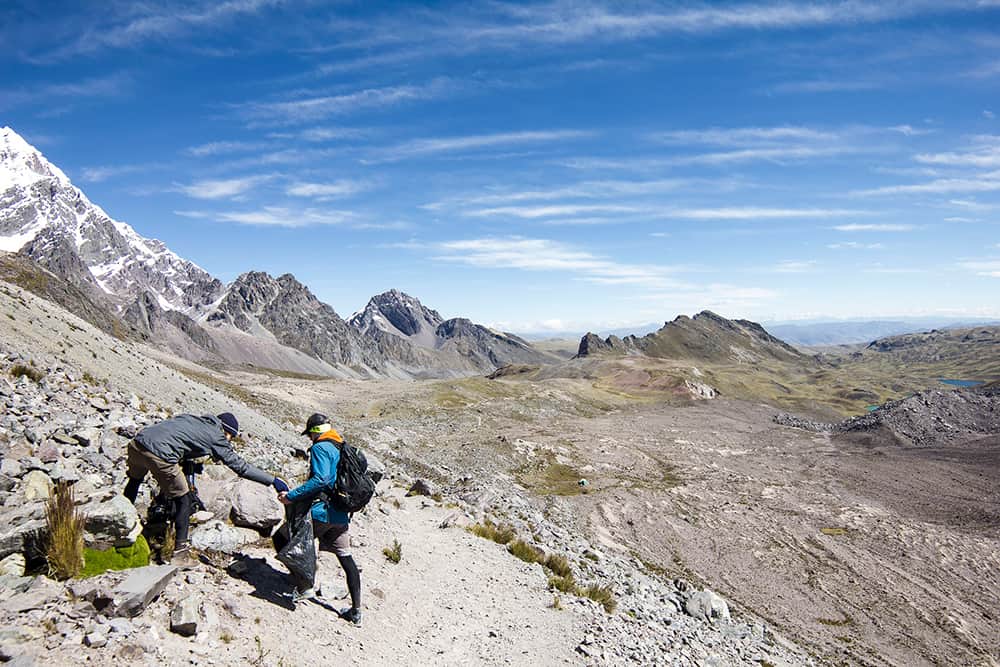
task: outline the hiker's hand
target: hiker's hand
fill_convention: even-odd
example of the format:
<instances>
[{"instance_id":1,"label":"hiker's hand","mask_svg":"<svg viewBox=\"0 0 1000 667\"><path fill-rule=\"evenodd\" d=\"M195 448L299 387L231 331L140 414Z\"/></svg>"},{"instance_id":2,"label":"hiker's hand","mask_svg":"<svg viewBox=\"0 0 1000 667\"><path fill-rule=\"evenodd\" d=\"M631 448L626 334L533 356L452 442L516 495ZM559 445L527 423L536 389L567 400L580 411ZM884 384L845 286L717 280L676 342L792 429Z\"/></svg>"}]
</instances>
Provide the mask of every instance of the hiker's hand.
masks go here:
<instances>
[{"instance_id":1,"label":"hiker's hand","mask_svg":"<svg viewBox=\"0 0 1000 667\"><path fill-rule=\"evenodd\" d=\"M283 480L277 477L276 476L272 482L272 485L278 493L287 493L289 490L287 483Z\"/></svg>"},{"instance_id":2,"label":"hiker's hand","mask_svg":"<svg viewBox=\"0 0 1000 667\"><path fill-rule=\"evenodd\" d=\"M278 493L278 499L282 504L287 505L291 505L292 501L287 498L287 491Z\"/></svg>"}]
</instances>

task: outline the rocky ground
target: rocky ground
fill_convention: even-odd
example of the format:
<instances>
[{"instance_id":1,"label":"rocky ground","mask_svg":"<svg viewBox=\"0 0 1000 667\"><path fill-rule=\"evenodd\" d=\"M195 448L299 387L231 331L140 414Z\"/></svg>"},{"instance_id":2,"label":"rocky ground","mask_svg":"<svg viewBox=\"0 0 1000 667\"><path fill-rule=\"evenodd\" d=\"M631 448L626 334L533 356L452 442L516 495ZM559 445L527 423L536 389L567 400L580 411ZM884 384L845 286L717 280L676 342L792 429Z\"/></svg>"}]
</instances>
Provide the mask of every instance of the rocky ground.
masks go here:
<instances>
[{"instance_id":1,"label":"rocky ground","mask_svg":"<svg viewBox=\"0 0 1000 667\"><path fill-rule=\"evenodd\" d=\"M440 386L427 383L323 383L286 378L203 373L174 360L165 367L141 347L111 339L85 323L13 287L0 284L0 454L0 569L0 659L11 664L216 664L322 664L333 655L370 664L398 664L401 660L453 664L537 663L714 665L809 665L815 661L748 609L733 608L711 589L711 581L670 574L612 540L565 496L540 497L511 473L510 459L548 460L545 448L514 433L505 411L441 408ZM88 518L87 545L101 547L134 541L148 494L141 496L138 512L117 493L123 482L122 458L129 430L176 412L235 411L253 435L240 451L255 463L293 478L304 473L303 462L293 460L294 428L310 410L329 410L346 433L384 463L389 474L376 499L351 528L364 579L365 625L354 629L321 604L306 603L290 609L288 583L265 538L281 510L266 488L235 480L224 468L209 467L198 484L209 509L191 535L202 561L188 572L161 565L62 583L47 577L39 554L45 536L44 507L54 481L71 483ZM543 566L519 561L502 546L473 535L463 527L487 519L512 525L520 538L546 553L566 556L579 586L608 587L618 608L612 611L585 596L552 591ZM320 579L330 606L341 606L345 592L335 560L322 557ZM398 539L403 559L394 565L381 552ZM556 388L546 395L556 409L573 397ZM404 495L419 477L432 487L419 497ZM533 432L531 425L518 420L519 431Z\"/></svg>"}]
</instances>

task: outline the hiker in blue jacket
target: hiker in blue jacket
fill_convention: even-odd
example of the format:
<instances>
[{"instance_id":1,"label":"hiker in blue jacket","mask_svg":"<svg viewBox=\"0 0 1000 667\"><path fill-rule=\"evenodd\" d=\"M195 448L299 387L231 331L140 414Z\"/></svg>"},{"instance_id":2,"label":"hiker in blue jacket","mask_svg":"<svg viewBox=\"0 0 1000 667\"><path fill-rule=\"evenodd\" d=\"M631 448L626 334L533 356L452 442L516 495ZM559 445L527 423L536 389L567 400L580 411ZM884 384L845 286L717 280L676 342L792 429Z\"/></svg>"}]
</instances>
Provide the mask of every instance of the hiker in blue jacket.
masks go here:
<instances>
[{"instance_id":1,"label":"hiker in blue jacket","mask_svg":"<svg viewBox=\"0 0 1000 667\"><path fill-rule=\"evenodd\" d=\"M361 588L360 573L351 553L350 546L349 528L350 516L329 506L323 491L333 487L337 477L337 469L340 458L340 451L336 445L344 443L342 436L333 429L327 416L318 413L310 416L302 433L310 438L312 445L309 450L310 466L310 477L301 485L284 493L279 493L279 500L286 505L299 501L310 501L314 535L319 541L320 550L334 553L345 573L352 606L341 611L340 616L355 625L361 625ZM318 595L314 587L315 581L307 581L293 573L295 588L292 596L293 602L313 598Z\"/></svg>"}]
</instances>

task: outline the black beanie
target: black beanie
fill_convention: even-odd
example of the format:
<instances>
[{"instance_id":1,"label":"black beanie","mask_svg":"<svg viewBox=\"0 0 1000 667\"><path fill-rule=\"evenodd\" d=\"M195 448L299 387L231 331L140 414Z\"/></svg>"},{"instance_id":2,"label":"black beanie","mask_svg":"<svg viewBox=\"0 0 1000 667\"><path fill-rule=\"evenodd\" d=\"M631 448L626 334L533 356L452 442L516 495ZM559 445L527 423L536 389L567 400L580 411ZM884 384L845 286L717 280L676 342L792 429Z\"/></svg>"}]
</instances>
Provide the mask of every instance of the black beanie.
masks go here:
<instances>
[{"instance_id":1,"label":"black beanie","mask_svg":"<svg viewBox=\"0 0 1000 667\"><path fill-rule=\"evenodd\" d=\"M225 412L216 416L221 421L223 430L232 436L235 437L239 435L239 425L236 418L232 413Z\"/></svg>"}]
</instances>

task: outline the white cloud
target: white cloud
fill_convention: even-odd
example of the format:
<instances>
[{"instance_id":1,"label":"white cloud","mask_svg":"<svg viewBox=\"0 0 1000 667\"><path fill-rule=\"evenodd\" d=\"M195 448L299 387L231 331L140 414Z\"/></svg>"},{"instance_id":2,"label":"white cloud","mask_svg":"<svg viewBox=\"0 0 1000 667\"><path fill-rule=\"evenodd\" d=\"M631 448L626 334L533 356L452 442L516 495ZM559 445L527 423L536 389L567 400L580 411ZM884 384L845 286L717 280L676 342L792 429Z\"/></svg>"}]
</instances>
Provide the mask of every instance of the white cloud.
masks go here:
<instances>
[{"instance_id":1,"label":"white cloud","mask_svg":"<svg viewBox=\"0 0 1000 667\"><path fill-rule=\"evenodd\" d=\"M242 178L198 181L187 185L178 185L175 189L191 197L201 199L221 199L235 197L248 191L270 178L269 176L253 176Z\"/></svg>"},{"instance_id":2,"label":"white cloud","mask_svg":"<svg viewBox=\"0 0 1000 667\"><path fill-rule=\"evenodd\" d=\"M653 265L639 265L618 263L552 240L517 237L507 237L441 242L434 247L441 253L434 260L465 264L482 268L498 268L537 271L562 271L578 274L581 279L601 284L630 285L662 289L676 288L681 284L669 276L677 270L670 267Z\"/></svg>"},{"instance_id":3,"label":"white cloud","mask_svg":"<svg viewBox=\"0 0 1000 667\"><path fill-rule=\"evenodd\" d=\"M948 201L949 203L958 207L972 211L981 212L988 212L1000 208L1000 205L980 203L974 200L965 200L953 199Z\"/></svg>"},{"instance_id":4,"label":"white cloud","mask_svg":"<svg viewBox=\"0 0 1000 667\"><path fill-rule=\"evenodd\" d=\"M1000 278L1000 259L989 259L987 260L973 260L960 262L959 266L963 269L974 272L980 276Z\"/></svg>"},{"instance_id":5,"label":"white cloud","mask_svg":"<svg viewBox=\"0 0 1000 667\"><path fill-rule=\"evenodd\" d=\"M574 216L598 213L634 213L642 210L636 207L615 205L567 205L533 206L514 206L498 207L466 211L462 214L471 217L483 217L506 216L527 219L561 216Z\"/></svg>"},{"instance_id":6,"label":"white cloud","mask_svg":"<svg viewBox=\"0 0 1000 667\"><path fill-rule=\"evenodd\" d=\"M404 102L430 99L440 96L454 87L446 79L437 79L423 85L407 85L379 88L371 88L338 95L304 95L296 99L274 102L249 102L238 106L249 120L271 122L277 124L288 124L313 120L335 115L341 115L368 109L395 106Z\"/></svg>"},{"instance_id":7,"label":"white cloud","mask_svg":"<svg viewBox=\"0 0 1000 667\"><path fill-rule=\"evenodd\" d=\"M852 194L864 196L875 195L891 195L924 193L931 194L965 193L976 192L990 192L1000 190L1000 171L993 171L970 177L956 178L942 178L927 182L916 184L887 186L870 189L854 191Z\"/></svg>"},{"instance_id":8,"label":"white cloud","mask_svg":"<svg viewBox=\"0 0 1000 667\"><path fill-rule=\"evenodd\" d=\"M841 134L800 126L777 126L771 127L713 128L697 130L686 130L651 133L650 138L664 143L685 144L707 144L725 146L744 146L751 144L783 142L788 140L803 141L832 141L841 138Z\"/></svg>"},{"instance_id":9,"label":"white cloud","mask_svg":"<svg viewBox=\"0 0 1000 667\"><path fill-rule=\"evenodd\" d=\"M868 215L870 211L843 209L798 208L729 207L704 209L681 209L663 212L662 217L707 220L744 220L767 219L811 218L821 218Z\"/></svg>"},{"instance_id":10,"label":"white cloud","mask_svg":"<svg viewBox=\"0 0 1000 667\"><path fill-rule=\"evenodd\" d=\"M91 98L103 99L122 95L131 83L131 78L125 74L120 73L109 76L62 83L44 83L24 88L0 90L0 111L25 106L44 104L50 107L54 100L64 101Z\"/></svg>"},{"instance_id":11,"label":"white cloud","mask_svg":"<svg viewBox=\"0 0 1000 667\"><path fill-rule=\"evenodd\" d=\"M907 232L916 229L915 225L903 224L846 224L833 227L834 230L845 232Z\"/></svg>"},{"instance_id":12,"label":"white cloud","mask_svg":"<svg viewBox=\"0 0 1000 667\"><path fill-rule=\"evenodd\" d=\"M453 137L418 139L374 151L368 162L388 162L423 156L513 145L556 142L592 136L591 132L575 130L555 130L553 131L529 131Z\"/></svg>"},{"instance_id":13,"label":"white cloud","mask_svg":"<svg viewBox=\"0 0 1000 667\"><path fill-rule=\"evenodd\" d=\"M982 113L983 117L987 119L991 120L995 118L995 114L993 111L989 110L984 110Z\"/></svg>"},{"instance_id":14,"label":"white cloud","mask_svg":"<svg viewBox=\"0 0 1000 667\"><path fill-rule=\"evenodd\" d=\"M804 273L809 272L816 267L817 263L815 260L800 261L798 260L786 260L780 262L774 266L771 270L777 273Z\"/></svg>"},{"instance_id":15,"label":"white cloud","mask_svg":"<svg viewBox=\"0 0 1000 667\"><path fill-rule=\"evenodd\" d=\"M291 185L286 189L286 193L291 196L321 198L328 198L347 197L372 188L371 184L363 181L347 180L338 180L333 182L323 183L310 183L302 182Z\"/></svg>"},{"instance_id":16,"label":"white cloud","mask_svg":"<svg viewBox=\"0 0 1000 667\"><path fill-rule=\"evenodd\" d=\"M84 167L81 172L81 181L95 183L102 182L112 178L130 174L139 173L161 168L163 165L135 164L129 165L115 165Z\"/></svg>"},{"instance_id":17,"label":"white cloud","mask_svg":"<svg viewBox=\"0 0 1000 667\"><path fill-rule=\"evenodd\" d=\"M1000 166L1000 145L985 146L976 151L968 152L949 152L933 154L920 154L915 156L915 160L922 163L953 166L987 168Z\"/></svg>"},{"instance_id":18,"label":"white cloud","mask_svg":"<svg viewBox=\"0 0 1000 667\"><path fill-rule=\"evenodd\" d=\"M202 157L258 150L268 147L270 145L259 142L237 141L216 141L186 148L184 152L189 155L197 157Z\"/></svg>"},{"instance_id":19,"label":"white cloud","mask_svg":"<svg viewBox=\"0 0 1000 667\"><path fill-rule=\"evenodd\" d=\"M829 244L828 243L827 248L834 249L853 249L866 250L881 249L885 246L881 243L872 243L868 244L851 241L853 242L844 242Z\"/></svg>"},{"instance_id":20,"label":"white cloud","mask_svg":"<svg viewBox=\"0 0 1000 667\"><path fill-rule=\"evenodd\" d=\"M944 222L959 223L975 223L980 221L979 219L959 216L952 216L944 218Z\"/></svg>"},{"instance_id":21,"label":"white cloud","mask_svg":"<svg viewBox=\"0 0 1000 667\"><path fill-rule=\"evenodd\" d=\"M230 222L244 225L261 226L275 226L296 228L317 225L340 225L357 222L357 215L349 211L311 209L294 209L272 206L253 211L212 213L204 216L213 218L221 222Z\"/></svg>"}]
</instances>

